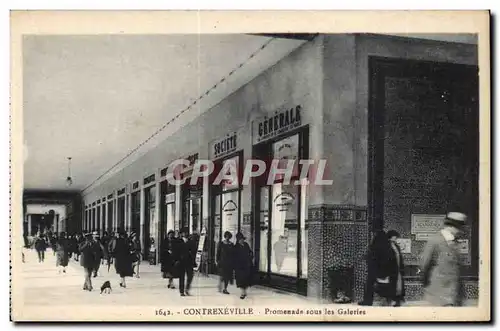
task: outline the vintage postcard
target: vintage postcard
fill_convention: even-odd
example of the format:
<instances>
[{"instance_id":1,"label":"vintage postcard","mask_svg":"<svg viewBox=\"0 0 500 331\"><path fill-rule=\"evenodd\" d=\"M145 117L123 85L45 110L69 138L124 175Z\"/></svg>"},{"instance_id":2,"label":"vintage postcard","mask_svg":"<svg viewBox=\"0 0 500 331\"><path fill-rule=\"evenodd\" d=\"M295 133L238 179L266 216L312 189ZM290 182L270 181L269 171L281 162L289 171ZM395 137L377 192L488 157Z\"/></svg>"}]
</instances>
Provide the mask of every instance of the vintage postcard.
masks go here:
<instances>
[{"instance_id":1,"label":"vintage postcard","mask_svg":"<svg viewBox=\"0 0 500 331\"><path fill-rule=\"evenodd\" d=\"M490 13L486 11L246 11L12 11L11 16L11 320L16 321L202 321L490 321Z\"/></svg>"}]
</instances>

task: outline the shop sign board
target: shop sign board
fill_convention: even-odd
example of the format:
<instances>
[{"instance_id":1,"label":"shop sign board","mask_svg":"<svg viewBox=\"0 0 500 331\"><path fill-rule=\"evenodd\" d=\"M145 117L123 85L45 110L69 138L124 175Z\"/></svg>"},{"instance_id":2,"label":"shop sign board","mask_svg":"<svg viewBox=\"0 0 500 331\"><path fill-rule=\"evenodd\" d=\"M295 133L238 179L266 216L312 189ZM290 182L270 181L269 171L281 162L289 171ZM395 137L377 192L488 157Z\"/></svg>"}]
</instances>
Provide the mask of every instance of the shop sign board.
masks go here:
<instances>
[{"instance_id":1,"label":"shop sign board","mask_svg":"<svg viewBox=\"0 0 500 331\"><path fill-rule=\"evenodd\" d=\"M218 159L228 155L238 150L239 132L235 131L236 132L228 133L224 138L219 138L211 142L209 148L209 156L211 160Z\"/></svg>"},{"instance_id":2,"label":"shop sign board","mask_svg":"<svg viewBox=\"0 0 500 331\"><path fill-rule=\"evenodd\" d=\"M171 194L166 194L165 197L165 204L172 203L176 202L175 201L175 193L169 193Z\"/></svg>"},{"instance_id":3,"label":"shop sign board","mask_svg":"<svg viewBox=\"0 0 500 331\"><path fill-rule=\"evenodd\" d=\"M445 215L427 214L412 214L411 219L411 234L428 233L434 233L438 231L442 228L444 221Z\"/></svg>"},{"instance_id":4,"label":"shop sign board","mask_svg":"<svg viewBox=\"0 0 500 331\"><path fill-rule=\"evenodd\" d=\"M303 124L302 119L302 105L297 105L295 106L284 110L278 111L272 116L266 116L253 122L252 128L253 132L253 143L256 144L279 136L299 127Z\"/></svg>"},{"instance_id":5,"label":"shop sign board","mask_svg":"<svg viewBox=\"0 0 500 331\"><path fill-rule=\"evenodd\" d=\"M407 238L398 238L397 240L397 244L398 244L402 254L411 254L411 245L412 243L411 239Z\"/></svg>"}]
</instances>

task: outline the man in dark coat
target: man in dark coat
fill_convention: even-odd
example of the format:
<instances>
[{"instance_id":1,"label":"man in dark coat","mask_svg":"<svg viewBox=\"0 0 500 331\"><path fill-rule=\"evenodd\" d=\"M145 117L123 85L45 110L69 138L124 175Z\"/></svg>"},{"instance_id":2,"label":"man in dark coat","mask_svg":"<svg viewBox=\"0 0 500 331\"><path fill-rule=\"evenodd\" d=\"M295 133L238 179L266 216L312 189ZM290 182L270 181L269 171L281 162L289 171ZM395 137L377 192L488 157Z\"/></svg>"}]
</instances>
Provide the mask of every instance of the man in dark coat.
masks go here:
<instances>
[{"instance_id":1,"label":"man in dark coat","mask_svg":"<svg viewBox=\"0 0 500 331\"><path fill-rule=\"evenodd\" d=\"M180 295L183 296L190 295L189 292L194 274L193 269L195 265L195 255L197 251L193 250L194 245L190 242L189 238L188 229L184 228L181 232L181 240L176 240L173 246L173 257L175 262L175 266L177 273L179 276L179 285Z\"/></svg>"},{"instance_id":2,"label":"man in dark coat","mask_svg":"<svg viewBox=\"0 0 500 331\"><path fill-rule=\"evenodd\" d=\"M430 306L461 306L463 298L462 286L460 281L461 269L457 238L466 222L467 218L464 214L456 212L451 212L447 214L444 223L444 227L428 241L422 256L421 269L425 293L424 298Z\"/></svg>"},{"instance_id":3,"label":"man in dark coat","mask_svg":"<svg viewBox=\"0 0 500 331\"><path fill-rule=\"evenodd\" d=\"M84 268L85 278L83 289L84 290L92 291L92 287L91 276L93 271L95 267L100 248L98 243L92 238L92 234L88 232L85 236L84 242L80 243L78 249L81 254L80 265Z\"/></svg>"},{"instance_id":4,"label":"man in dark coat","mask_svg":"<svg viewBox=\"0 0 500 331\"><path fill-rule=\"evenodd\" d=\"M48 245L47 246L47 242L43 233L41 234L35 238L34 243L35 250L37 251L38 255L39 263L44 262L45 256L45 251Z\"/></svg>"}]
</instances>

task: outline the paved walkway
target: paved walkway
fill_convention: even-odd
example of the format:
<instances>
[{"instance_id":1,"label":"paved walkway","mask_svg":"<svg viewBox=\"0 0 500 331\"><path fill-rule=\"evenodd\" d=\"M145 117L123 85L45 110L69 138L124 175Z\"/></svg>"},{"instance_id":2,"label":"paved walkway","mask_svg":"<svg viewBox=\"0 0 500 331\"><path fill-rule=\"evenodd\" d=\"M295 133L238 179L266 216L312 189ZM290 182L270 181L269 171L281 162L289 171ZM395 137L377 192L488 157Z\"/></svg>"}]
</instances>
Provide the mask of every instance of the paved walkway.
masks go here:
<instances>
[{"instance_id":1,"label":"paved walkway","mask_svg":"<svg viewBox=\"0 0 500 331\"><path fill-rule=\"evenodd\" d=\"M143 305L158 306L159 304L200 306L207 305L241 305L244 301L245 305L261 305L281 303L303 305L312 301L301 296L257 286L249 289L247 298L243 301L239 297L240 292L234 285L229 287L230 295L224 295L217 292L217 278L195 275L189 297L180 297L177 280L173 281L177 289L167 289L168 281L160 277L159 266L151 266L144 262L141 266L140 274L141 278L127 278L127 288L120 288L119 283L119 278L112 265L108 273L106 265L102 265L98 277L92 279L94 290L90 292L82 290L84 278L83 271L78 262L71 260L66 273L59 274L56 265L56 260L50 248L46 253L45 262L39 263L35 251L25 250L25 261L23 265L24 291L24 301L26 305L75 305L109 305L115 303L121 305ZM111 295L100 295L100 287L105 280L110 280L113 290Z\"/></svg>"},{"instance_id":2,"label":"paved walkway","mask_svg":"<svg viewBox=\"0 0 500 331\"><path fill-rule=\"evenodd\" d=\"M98 277L92 279L94 290L90 292L82 290L84 279L82 266L72 259L65 274L59 274L56 265L56 260L50 248L46 253L45 262L39 264L35 250L25 250L25 262L23 266L22 276L24 280L24 304L30 306L63 305L109 305L113 304L124 305L156 306L160 305L173 306L196 306L219 305L223 306L286 305L306 306L317 304L309 298L260 286L256 286L249 289L247 298L243 301L239 297L240 291L232 284L229 288L230 295L218 294L216 277L207 277L196 274L189 297L180 297L178 289L167 289L167 279L161 278L159 266L152 266L145 262L141 266L140 274L142 278L127 278L127 289L119 287L119 278L116 274L113 266L107 272L107 266L102 264ZM100 287L106 279L110 281L113 289L112 295L100 295ZM338 305L328 303L328 306L349 307L360 307L354 304ZM405 303L411 306L421 305L421 302L416 301ZM471 300L465 305L472 306L477 305L477 300ZM178 279L173 282L178 288Z\"/></svg>"}]
</instances>

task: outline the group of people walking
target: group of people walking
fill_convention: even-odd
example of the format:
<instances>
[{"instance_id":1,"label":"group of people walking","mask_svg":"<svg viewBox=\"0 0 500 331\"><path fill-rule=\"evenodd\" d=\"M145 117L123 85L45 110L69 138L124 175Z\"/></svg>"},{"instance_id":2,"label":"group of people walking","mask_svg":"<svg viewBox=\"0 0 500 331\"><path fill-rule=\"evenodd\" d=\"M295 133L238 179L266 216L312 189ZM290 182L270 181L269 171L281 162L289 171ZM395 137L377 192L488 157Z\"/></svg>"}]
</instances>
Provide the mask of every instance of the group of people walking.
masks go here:
<instances>
[{"instance_id":1,"label":"group of people walking","mask_svg":"<svg viewBox=\"0 0 500 331\"><path fill-rule=\"evenodd\" d=\"M161 246L161 271L164 278L168 279L168 288L175 289L173 280L179 278L179 291L181 296L186 296L190 295L190 290L196 265L196 256L199 238L196 236L190 236L187 229L184 229L179 232L169 231ZM229 283L233 283L235 277L237 287L241 289L240 299L245 299L247 295L247 289L251 286L251 282L253 270L253 254L243 234L238 232L236 235L236 243L231 242L232 234L226 230L224 238L217 246L216 263L220 278L219 287L219 292L229 295L228 288Z\"/></svg>"},{"instance_id":2,"label":"group of people walking","mask_svg":"<svg viewBox=\"0 0 500 331\"><path fill-rule=\"evenodd\" d=\"M461 269L459 247L457 239L462 232L467 219L466 215L456 212L447 213L443 227L428 240L422 254L418 273L423 283L424 291L424 301L430 306L461 306L464 298L463 288L460 282ZM379 230L375 234L369 247L367 255L368 272L364 296L361 305L373 305L375 292L384 300L383 304L387 306L400 306L405 297L404 276L405 267L401 251L397 243L400 234L394 230L386 232Z\"/></svg>"}]
</instances>

